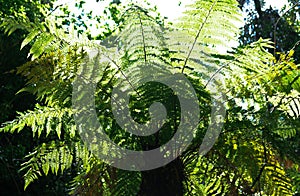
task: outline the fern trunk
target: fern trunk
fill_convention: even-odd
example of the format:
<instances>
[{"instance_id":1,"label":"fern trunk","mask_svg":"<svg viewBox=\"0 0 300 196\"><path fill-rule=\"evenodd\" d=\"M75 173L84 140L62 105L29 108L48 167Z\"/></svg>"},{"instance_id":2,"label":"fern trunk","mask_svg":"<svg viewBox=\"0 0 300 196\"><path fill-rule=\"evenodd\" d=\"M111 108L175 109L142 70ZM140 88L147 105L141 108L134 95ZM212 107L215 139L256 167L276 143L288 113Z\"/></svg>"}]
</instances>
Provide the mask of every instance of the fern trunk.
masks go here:
<instances>
[{"instance_id":1,"label":"fern trunk","mask_svg":"<svg viewBox=\"0 0 300 196\"><path fill-rule=\"evenodd\" d=\"M183 188L184 174L183 165L180 159L178 158L169 164L163 167L156 169L142 172L142 181L140 189L139 196L179 196L183 195L184 186Z\"/></svg>"}]
</instances>

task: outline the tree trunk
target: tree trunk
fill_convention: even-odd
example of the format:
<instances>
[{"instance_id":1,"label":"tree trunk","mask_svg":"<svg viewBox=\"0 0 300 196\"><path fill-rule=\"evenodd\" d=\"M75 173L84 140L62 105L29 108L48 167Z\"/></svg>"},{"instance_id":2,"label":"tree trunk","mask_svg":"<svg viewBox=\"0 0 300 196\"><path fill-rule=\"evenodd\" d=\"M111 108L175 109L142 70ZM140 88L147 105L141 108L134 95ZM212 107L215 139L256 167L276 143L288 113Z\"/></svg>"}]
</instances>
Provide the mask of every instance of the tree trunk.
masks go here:
<instances>
[{"instance_id":1,"label":"tree trunk","mask_svg":"<svg viewBox=\"0 0 300 196\"><path fill-rule=\"evenodd\" d=\"M183 188L184 174L183 166L181 161L178 157L177 159L165 166L154 170L144 171L142 173L142 181L139 196L182 196L184 187Z\"/></svg>"},{"instance_id":2,"label":"tree trunk","mask_svg":"<svg viewBox=\"0 0 300 196\"><path fill-rule=\"evenodd\" d=\"M259 18L262 18L262 12L260 0L254 0L255 6L255 8L259 16Z\"/></svg>"}]
</instances>

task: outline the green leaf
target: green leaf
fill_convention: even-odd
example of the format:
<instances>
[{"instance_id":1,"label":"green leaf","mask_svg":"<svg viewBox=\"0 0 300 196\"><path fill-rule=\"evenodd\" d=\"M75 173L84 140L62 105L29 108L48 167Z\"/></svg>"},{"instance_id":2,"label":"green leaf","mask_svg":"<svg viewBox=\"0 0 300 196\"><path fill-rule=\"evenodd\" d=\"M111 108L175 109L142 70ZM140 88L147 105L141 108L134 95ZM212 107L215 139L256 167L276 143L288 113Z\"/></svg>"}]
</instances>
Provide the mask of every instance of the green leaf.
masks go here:
<instances>
[{"instance_id":1,"label":"green leaf","mask_svg":"<svg viewBox=\"0 0 300 196\"><path fill-rule=\"evenodd\" d=\"M59 138L60 138L61 135L62 123L60 120L56 126L56 132Z\"/></svg>"},{"instance_id":2,"label":"green leaf","mask_svg":"<svg viewBox=\"0 0 300 196\"><path fill-rule=\"evenodd\" d=\"M35 30L31 31L23 41L21 45L20 50L21 50L27 45L39 34L40 34L40 30L38 29L33 29Z\"/></svg>"}]
</instances>

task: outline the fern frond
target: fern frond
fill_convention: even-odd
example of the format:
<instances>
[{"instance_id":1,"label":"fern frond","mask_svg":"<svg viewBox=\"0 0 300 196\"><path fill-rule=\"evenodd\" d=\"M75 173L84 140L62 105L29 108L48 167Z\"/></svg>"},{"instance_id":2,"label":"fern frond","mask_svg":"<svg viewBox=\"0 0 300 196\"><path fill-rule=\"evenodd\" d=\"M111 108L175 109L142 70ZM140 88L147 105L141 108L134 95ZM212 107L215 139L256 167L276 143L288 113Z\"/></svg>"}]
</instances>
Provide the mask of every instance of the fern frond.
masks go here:
<instances>
[{"instance_id":1,"label":"fern frond","mask_svg":"<svg viewBox=\"0 0 300 196\"><path fill-rule=\"evenodd\" d=\"M122 196L131 195L137 195L140 189L141 179L141 177L140 172L127 171L121 170L117 170L116 174L116 178L112 191L111 190L112 195L118 195Z\"/></svg>"},{"instance_id":2,"label":"fern frond","mask_svg":"<svg viewBox=\"0 0 300 196\"><path fill-rule=\"evenodd\" d=\"M52 141L47 143L43 143L37 147L34 151L25 157L28 161L24 162L20 171L27 171L24 175L25 185L24 189L26 189L30 183L37 179L41 176L47 176L50 172L56 175L60 172L62 173L67 169L71 168L72 164L77 164L82 161L84 168L88 171L90 170L91 162L93 159L91 154L86 147L79 142L74 142L72 143L64 141Z\"/></svg>"},{"instance_id":3,"label":"fern frond","mask_svg":"<svg viewBox=\"0 0 300 196\"><path fill-rule=\"evenodd\" d=\"M126 10L124 14L125 19L123 24L121 26L121 32L117 39L120 43L120 47L124 54L123 61L124 62L125 58L128 64L123 66L123 68L132 67L136 65L153 64L159 64L164 65L168 63L168 59L166 57L166 46L164 38L164 31L163 26L157 23L156 19L151 16L147 10L137 6L133 6Z\"/></svg>"},{"instance_id":4,"label":"fern frond","mask_svg":"<svg viewBox=\"0 0 300 196\"><path fill-rule=\"evenodd\" d=\"M37 105L36 106L35 110L31 111L30 110L24 113L19 113L19 117L15 120L4 124L4 127L0 128L0 132L8 132L13 133L17 130L19 132L24 129L25 126L31 127L32 133L33 133L33 137L37 135L38 139L43 132L47 137L50 133L54 133L60 138L63 130L71 136L69 137L74 137L76 132L75 133L76 128L74 124L70 123L72 120L72 115L73 113L71 109L67 108L53 108Z\"/></svg>"},{"instance_id":5,"label":"fern frond","mask_svg":"<svg viewBox=\"0 0 300 196\"><path fill-rule=\"evenodd\" d=\"M12 34L15 30L20 29L24 30L29 33L23 41L21 45L21 49L28 45L28 44L32 44L30 51L28 55L32 55L32 60L35 60L43 54L47 54L59 50L63 50L68 49L68 46L84 46L91 41L87 40L89 39L83 34L79 34L75 29L73 24L67 29L58 28L57 26L60 26L59 22L55 20L53 16L47 16L43 22L31 21L27 17L23 18L24 17L16 18L5 18L3 23L0 27L4 28L5 33Z\"/></svg>"},{"instance_id":6,"label":"fern frond","mask_svg":"<svg viewBox=\"0 0 300 196\"><path fill-rule=\"evenodd\" d=\"M26 189L28 185L38 178L40 176L44 175L48 175L49 171L57 175L58 171L64 172L65 169L70 168L73 160L72 151L64 142L57 142L53 141L49 143L44 143L37 148L34 152L26 156L29 160L21 165L22 167L20 171L26 170L27 171L24 176L25 181L25 185L24 189Z\"/></svg>"},{"instance_id":7,"label":"fern frond","mask_svg":"<svg viewBox=\"0 0 300 196\"><path fill-rule=\"evenodd\" d=\"M170 50L175 53L170 57L179 61L174 65L181 68L181 72L187 71L189 73L195 73L208 80L219 67L219 62L214 59L213 54L222 54L221 50L225 51L229 49L230 45L228 44L237 40L236 36L239 31L239 25L238 24L241 20L241 14L238 8L236 0L225 0L221 1L217 0L213 1L200 1L196 1L187 7L188 9L177 25L177 29L171 31L168 35Z\"/></svg>"}]
</instances>

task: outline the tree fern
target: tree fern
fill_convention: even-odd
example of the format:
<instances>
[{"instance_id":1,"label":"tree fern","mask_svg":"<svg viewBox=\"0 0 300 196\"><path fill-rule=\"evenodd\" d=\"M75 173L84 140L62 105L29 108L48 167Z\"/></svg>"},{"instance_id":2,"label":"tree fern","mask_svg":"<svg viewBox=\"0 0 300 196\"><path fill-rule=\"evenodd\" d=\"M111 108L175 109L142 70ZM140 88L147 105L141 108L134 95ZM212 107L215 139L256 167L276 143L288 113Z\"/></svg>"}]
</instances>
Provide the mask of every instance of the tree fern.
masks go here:
<instances>
[{"instance_id":1,"label":"tree fern","mask_svg":"<svg viewBox=\"0 0 300 196\"><path fill-rule=\"evenodd\" d=\"M135 5L130 5L124 12L120 27L110 38L99 43L92 42L74 30L57 28L58 24L50 17L40 24L23 19L18 21L14 19L6 19L4 25L8 34L20 27L30 32L23 42L22 47L31 46L32 61L18 68L17 72L27 78L27 86L23 89L34 93L41 103L32 110L20 114L17 119L4 125L0 131L11 132L23 130L26 126L31 128L33 135L42 141L28 157L23 165L25 188L43 174L63 172L76 166L77 175L70 184L70 194L128 195L133 194L144 194L149 188L175 194L175 189L187 195L229 195L256 194L291 195L293 190L292 181L297 176L290 177L280 162L283 146L293 140L293 147L298 146L296 138L299 134L299 66L294 63L291 52L284 54L277 60L266 49L273 46L269 40L262 40L226 53L219 50L231 50L228 43L235 42L241 16L235 0L197 0L187 8L185 14L174 27L166 26L155 17L152 12ZM180 96L154 79L182 73L186 76L194 87L201 110L201 120L193 133L195 137L190 147L171 163L156 170L137 172L126 171L112 167L95 157L96 151L111 149L99 148L98 140L83 145L80 136L86 130L75 126L74 115L78 112L91 109L87 107L71 108L72 104L82 101L86 96L84 89L78 93L76 98L72 97L72 91L82 89L87 84L93 85L95 98L95 111L105 133L118 145L133 150L147 150L156 148L166 143L175 134L180 123L180 105L177 96L190 97L189 93ZM166 122L160 131L151 136L139 137L125 132L114 116L112 104L115 86L126 90L131 89L129 105L117 105L119 110L125 110L137 122L146 123L150 120L149 107L154 102L162 102L167 109ZM228 95L226 122L219 138L210 152L202 156L198 155L199 146L209 125L212 101L206 83L215 82L214 77L223 73L226 86L219 88ZM154 81L139 85L144 81ZM289 156L293 155L291 151L287 151ZM178 183L176 188L172 182ZM182 86L181 92L186 92Z\"/></svg>"}]
</instances>

